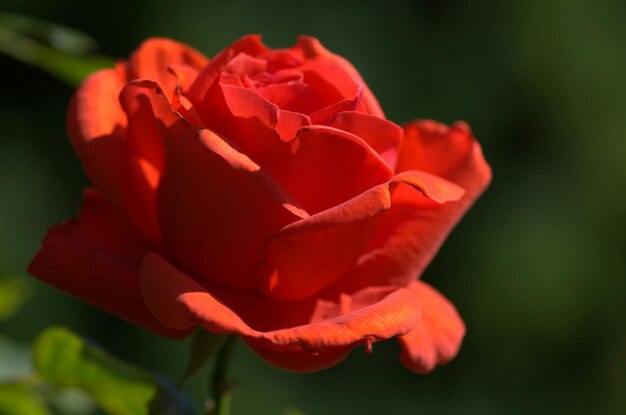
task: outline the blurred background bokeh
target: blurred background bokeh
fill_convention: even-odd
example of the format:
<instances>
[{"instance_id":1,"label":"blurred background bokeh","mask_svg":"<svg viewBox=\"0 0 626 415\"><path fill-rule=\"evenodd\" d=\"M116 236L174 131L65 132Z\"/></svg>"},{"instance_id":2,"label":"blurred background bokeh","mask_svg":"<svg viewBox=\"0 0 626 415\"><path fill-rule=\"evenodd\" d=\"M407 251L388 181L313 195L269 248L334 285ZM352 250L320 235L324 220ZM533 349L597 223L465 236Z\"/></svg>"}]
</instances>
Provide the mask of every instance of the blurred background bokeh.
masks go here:
<instances>
[{"instance_id":1,"label":"blurred background bokeh","mask_svg":"<svg viewBox=\"0 0 626 415\"><path fill-rule=\"evenodd\" d=\"M233 414L286 414L294 407L305 414L429 414L626 413L626 23L626 1L536 0L509 2L478 0L388 0L379 2L322 0L311 2L234 0L185 2L106 0L1 0L0 10L22 13L74 27L95 37L104 56L127 57L146 36L167 36L186 42L210 56L244 34L261 32L268 46L289 47L300 33L316 35L329 49L350 59L361 72L391 120L400 123L416 118L432 118L449 123L462 118L472 126L494 171L493 184L457 228L423 276L456 304L469 330L458 359L425 377L401 368L397 342L376 343L372 354L356 348L344 363L320 373L300 376L267 366L242 345L237 348L232 374L238 379ZM27 276L26 268L48 226L73 215L87 181L65 134L65 111L73 88L42 71L0 54L0 344L0 376L25 362L25 348L48 325L63 325L103 346L116 356L177 380L186 361L188 344L164 339L115 319ZM185 388L198 403L206 396L206 369Z\"/></svg>"}]
</instances>

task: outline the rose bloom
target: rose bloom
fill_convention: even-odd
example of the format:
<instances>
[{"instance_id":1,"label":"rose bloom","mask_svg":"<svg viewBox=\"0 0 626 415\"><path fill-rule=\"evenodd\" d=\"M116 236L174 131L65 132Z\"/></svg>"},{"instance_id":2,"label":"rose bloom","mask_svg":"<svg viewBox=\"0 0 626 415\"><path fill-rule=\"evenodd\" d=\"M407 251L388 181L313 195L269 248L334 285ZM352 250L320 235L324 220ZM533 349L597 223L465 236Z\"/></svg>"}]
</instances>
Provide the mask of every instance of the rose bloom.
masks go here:
<instances>
[{"instance_id":1,"label":"rose bloom","mask_svg":"<svg viewBox=\"0 0 626 415\"><path fill-rule=\"evenodd\" d=\"M189 46L167 39L148 39L128 60L90 75L75 93L68 112L68 134L93 188L86 189L78 216L50 228L29 270L40 279L110 313L168 337L183 338L198 326L215 333L237 335L264 360L281 368L302 372L323 369L339 362L355 347L395 337L400 342L402 364L422 374L456 356L466 329L454 306L432 287L418 279L456 223L489 183L491 172L467 124L459 122L450 127L431 121L413 121L401 127L386 119L375 97L351 63L325 49L316 38L302 36L291 49L268 49L257 36L245 36L210 60Z\"/></svg>"}]
</instances>

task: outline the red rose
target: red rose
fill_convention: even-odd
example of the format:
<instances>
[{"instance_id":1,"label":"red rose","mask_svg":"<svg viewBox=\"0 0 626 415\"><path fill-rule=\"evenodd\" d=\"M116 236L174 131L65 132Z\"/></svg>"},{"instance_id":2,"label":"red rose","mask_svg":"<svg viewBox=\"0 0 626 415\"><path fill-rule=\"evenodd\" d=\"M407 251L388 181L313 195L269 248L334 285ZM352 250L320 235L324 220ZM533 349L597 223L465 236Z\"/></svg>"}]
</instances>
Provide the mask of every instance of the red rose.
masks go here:
<instances>
[{"instance_id":1,"label":"red rose","mask_svg":"<svg viewBox=\"0 0 626 415\"><path fill-rule=\"evenodd\" d=\"M453 305L431 287L417 279L460 218L490 181L490 170L466 123L458 123L450 127L430 121L414 121L402 128L386 119L375 97L351 64L326 50L316 39L302 36L292 49L270 50L257 37L248 35L210 60L186 45L165 39L149 39L124 63L92 74L75 93L68 114L69 136L94 188L86 190L78 217L51 228L29 270L39 278L117 316L167 336L182 337L199 325L212 332L238 335L265 360L280 367L297 371L319 370L339 362L353 347L397 336L402 346L402 362L413 371L426 372L452 358L458 352L465 328Z\"/></svg>"}]
</instances>

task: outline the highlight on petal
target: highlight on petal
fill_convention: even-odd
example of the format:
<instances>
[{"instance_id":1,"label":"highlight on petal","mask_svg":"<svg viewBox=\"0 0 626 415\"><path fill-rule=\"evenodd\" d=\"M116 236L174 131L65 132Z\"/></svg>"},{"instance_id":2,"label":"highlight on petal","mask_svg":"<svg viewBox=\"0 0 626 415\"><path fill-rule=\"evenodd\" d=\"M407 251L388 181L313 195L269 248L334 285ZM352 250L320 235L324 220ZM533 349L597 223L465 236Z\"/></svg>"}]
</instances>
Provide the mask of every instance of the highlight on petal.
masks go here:
<instances>
[{"instance_id":1,"label":"highlight on petal","mask_svg":"<svg viewBox=\"0 0 626 415\"><path fill-rule=\"evenodd\" d=\"M74 95L68 113L68 132L74 148L81 161L87 176L91 182L102 194L105 198L124 209L143 233L154 240L159 240L159 231L155 221L154 206L150 201L157 172L153 164L155 160L154 153L150 148L150 140L135 141L138 145L131 149L127 135L129 124L127 115L118 98L124 86L125 79L119 68L99 71L88 77Z\"/></svg>"},{"instance_id":2,"label":"highlight on petal","mask_svg":"<svg viewBox=\"0 0 626 415\"><path fill-rule=\"evenodd\" d=\"M443 179L421 172L407 172L396 177L389 182L376 186L344 203L288 225L270 239L264 248L258 270L261 278L259 288L268 297L279 300L299 300L313 295L341 279L353 268L357 259L363 252L370 235L377 225L377 214L391 207L390 187L405 186L437 203L459 200L463 194L463 189Z\"/></svg>"},{"instance_id":3,"label":"highlight on petal","mask_svg":"<svg viewBox=\"0 0 626 415\"><path fill-rule=\"evenodd\" d=\"M290 303L272 301L253 294L231 295L220 293L218 297L172 266L157 254L149 254L144 260L142 266L142 290L147 306L164 325L180 330L189 329L197 325L216 333L230 333L238 335L249 345L272 363L293 371L310 371L326 367L341 359L351 348L363 343L386 339L407 333L418 323L420 316L417 297L413 291L404 288L366 289L363 295L355 294L343 300L348 311L342 314L340 306L336 307L336 311L328 315L313 315L314 302ZM299 325L265 330L252 323L257 322L275 324L273 316L289 314L290 310L303 318ZM254 316L243 319L241 315ZM311 311L302 311L302 306ZM282 358L277 353L285 353ZM287 316L278 318L284 320Z\"/></svg>"},{"instance_id":4,"label":"highlight on petal","mask_svg":"<svg viewBox=\"0 0 626 415\"><path fill-rule=\"evenodd\" d=\"M89 189L84 192L83 202L77 218L68 220L51 228L43 240L43 245L29 266L29 272L41 280L62 290L84 301L119 317L168 337L184 337L189 331L172 329L161 324L146 307L140 291L139 266L145 254L156 248L135 230L134 226L116 207L105 201L95 189Z\"/></svg>"},{"instance_id":5,"label":"highlight on petal","mask_svg":"<svg viewBox=\"0 0 626 415\"><path fill-rule=\"evenodd\" d=\"M460 348L462 340L465 334L465 326L456 309L447 299L429 285L417 280L409 287L416 295L419 301L422 312L421 320L408 334L398 337L401 347L401 361L404 366L418 373L427 373L433 370L435 366L447 363L456 356Z\"/></svg>"},{"instance_id":6,"label":"highlight on petal","mask_svg":"<svg viewBox=\"0 0 626 415\"><path fill-rule=\"evenodd\" d=\"M124 207L133 220L145 234L156 240L160 240L161 235L156 213L156 192L165 162L162 127L167 118L162 118L170 111L169 106L165 99L157 96L156 90L162 91L159 84L149 81L134 81L129 83L122 89L119 100L128 118L128 124L124 134L124 151L127 158L127 168L124 187L120 190L124 200Z\"/></svg>"},{"instance_id":7,"label":"highlight on petal","mask_svg":"<svg viewBox=\"0 0 626 415\"><path fill-rule=\"evenodd\" d=\"M124 169L112 167L126 165L123 138L123 133L127 124L127 119L118 100L118 96L125 83L125 75L116 69L104 69L93 74L86 78L74 95L69 107L67 119L69 137L74 149L82 163L89 180L108 197L116 202L121 204L120 189L124 186L126 175Z\"/></svg>"}]
</instances>

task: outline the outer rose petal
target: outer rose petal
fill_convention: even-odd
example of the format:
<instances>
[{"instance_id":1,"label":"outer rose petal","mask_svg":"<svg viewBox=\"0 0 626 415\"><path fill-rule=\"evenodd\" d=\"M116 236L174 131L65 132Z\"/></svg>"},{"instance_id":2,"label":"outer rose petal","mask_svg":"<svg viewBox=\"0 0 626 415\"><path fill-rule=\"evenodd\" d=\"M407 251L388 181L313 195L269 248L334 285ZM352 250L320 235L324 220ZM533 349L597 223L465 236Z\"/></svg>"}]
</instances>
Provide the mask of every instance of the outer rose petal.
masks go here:
<instances>
[{"instance_id":1,"label":"outer rose petal","mask_svg":"<svg viewBox=\"0 0 626 415\"><path fill-rule=\"evenodd\" d=\"M420 192L424 196L436 203L442 203L459 200L464 194L463 189L452 183L427 173L414 171L397 176L389 182L376 186L344 203L286 226L271 238L263 252L259 271L261 275L260 290L269 297L281 300L298 300L315 294L340 279L353 267L356 260L362 251L376 225L376 214L391 207L390 187L403 186Z\"/></svg>"},{"instance_id":2,"label":"outer rose petal","mask_svg":"<svg viewBox=\"0 0 626 415\"><path fill-rule=\"evenodd\" d=\"M127 120L118 100L119 93L124 86L125 78L124 74L119 69L105 69L94 73L86 79L76 92L70 104L67 121L70 140L91 182L107 196L121 204L120 189L124 186L126 175L124 170L114 166L126 166L123 139L123 132L126 127Z\"/></svg>"},{"instance_id":3,"label":"outer rose petal","mask_svg":"<svg viewBox=\"0 0 626 415\"><path fill-rule=\"evenodd\" d=\"M152 80L161 84L167 93L169 98L173 98L176 85L176 78L167 70L171 65L184 66L199 70L205 67L209 61L203 54L188 45L165 38L152 38L144 41L135 52L131 55L128 66L128 74L129 80L138 79Z\"/></svg>"},{"instance_id":4,"label":"outer rose petal","mask_svg":"<svg viewBox=\"0 0 626 415\"><path fill-rule=\"evenodd\" d=\"M118 99L120 92L124 86L125 78L119 65L117 69L108 69L99 71L88 77L74 95L68 111L68 130L71 141L90 181L108 199L124 209L142 232L153 239L158 239L159 232L152 215L144 213L154 209L150 207L149 194L143 169L140 165L136 152L130 151L126 136L127 118Z\"/></svg>"},{"instance_id":5,"label":"outer rose petal","mask_svg":"<svg viewBox=\"0 0 626 415\"><path fill-rule=\"evenodd\" d=\"M113 206L103 200L97 191L89 189L84 192L83 202L78 217L51 228L43 241L43 246L29 266L29 272L43 281L69 293L78 298L121 318L169 337L184 337L189 331L168 328L159 323L146 307L140 291L139 266L144 255L156 248L138 233L131 222Z\"/></svg>"},{"instance_id":6,"label":"outer rose petal","mask_svg":"<svg viewBox=\"0 0 626 415\"><path fill-rule=\"evenodd\" d=\"M266 349L250 341L246 341L247 345L266 362L274 366L300 373L309 373L325 369L339 363L345 359L349 353L356 345L345 346L319 351L310 351L302 350L293 352L291 351L278 351Z\"/></svg>"},{"instance_id":7,"label":"outer rose petal","mask_svg":"<svg viewBox=\"0 0 626 415\"><path fill-rule=\"evenodd\" d=\"M227 295L218 298L157 255L151 254L146 257L142 265L142 291L146 302L156 317L164 324L175 329L184 330L199 325L212 332L236 334L271 362L289 370L300 371L318 370L336 363L353 347L366 342L381 340L405 334L418 324L420 314L417 295L409 289L367 289L362 298L358 293L344 300L348 312L342 314L340 308L329 316L311 315L308 325L304 320L302 325L285 327L266 331L252 327L240 315L253 315L252 320L264 322L264 317L272 318L272 308L282 310L281 314L295 313L301 316L306 316L300 308L301 303L284 303L265 300L260 297L252 297L244 292L233 295L235 302L231 302ZM269 316L267 310L260 305L270 305Z\"/></svg>"},{"instance_id":8,"label":"outer rose petal","mask_svg":"<svg viewBox=\"0 0 626 415\"><path fill-rule=\"evenodd\" d=\"M405 189L399 188L392 194L392 208L381 215L376 234L372 236L367 254L363 255L349 277L344 281L347 286L357 287L393 284L406 285L419 276L430 262L452 229L487 186L491 178L491 171L484 159L480 147L465 124L457 124L451 128L429 121L412 123L405 127L405 133L397 168L398 172L410 169L430 169L431 173L441 172L444 165L447 172L442 177L451 181L462 187L466 192L463 198L457 202L436 206L429 204ZM442 146L449 145L447 153L439 155L440 145L424 146L424 140L440 140ZM433 158L440 161L437 169L431 168L432 164L425 164L420 161ZM446 154L455 155L452 162L447 161Z\"/></svg>"},{"instance_id":9,"label":"outer rose petal","mask_svg":"<svg viewBox=\"0 0 626 415\"><path fill-rule=\"evenodd\" d=\"M427 373L434 369L435 365L445 364L455 357L459 350L465 333L465 326L454 306L437 291L425 283L419 281L412 283L409 288L415 292L419 300L422 313L421 319L414 329L407 334L398 338L402 348L401 361L404 366L418 373Z\"/></svg>"}]
</instances>

